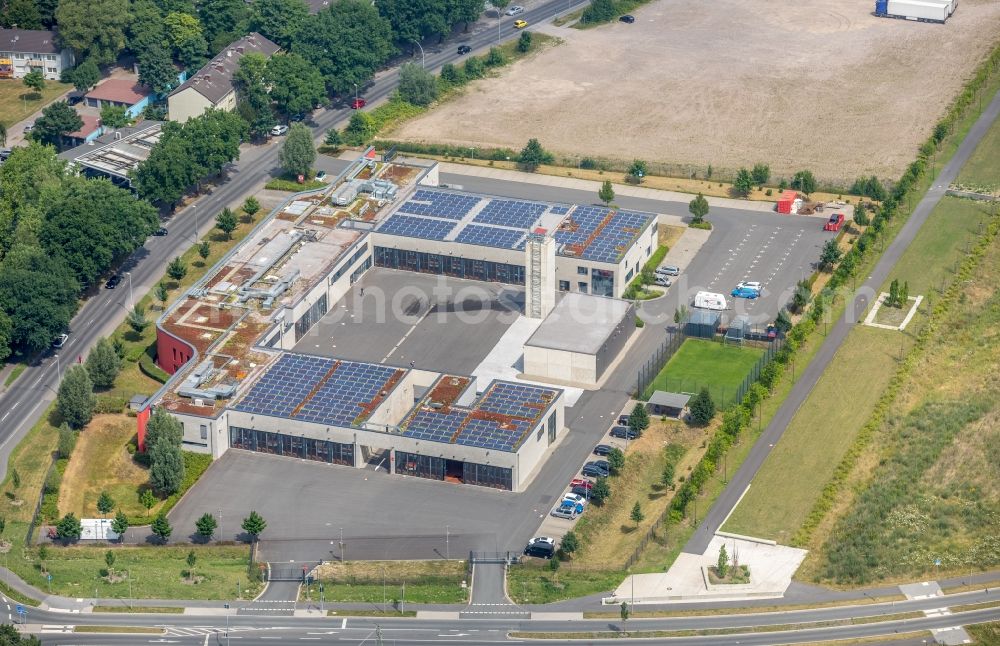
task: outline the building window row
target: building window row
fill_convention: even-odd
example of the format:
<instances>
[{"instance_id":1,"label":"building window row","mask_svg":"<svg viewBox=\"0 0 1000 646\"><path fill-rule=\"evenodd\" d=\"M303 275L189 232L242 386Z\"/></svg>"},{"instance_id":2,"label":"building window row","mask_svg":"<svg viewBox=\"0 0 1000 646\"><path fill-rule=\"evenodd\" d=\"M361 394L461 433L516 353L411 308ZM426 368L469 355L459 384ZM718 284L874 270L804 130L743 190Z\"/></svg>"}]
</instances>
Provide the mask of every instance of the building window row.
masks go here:
<instances>
[{"instance_id":1,"label":"building window row","mask_svg":"<svg viewBox=\"0 0 1000 646\"><path fill-rule=\"evenodd\" d=\"M230 446L233 448L335 464L354 466L354 444L345 444L331 441L284 434L241 427L230 426Z\"/></svg>"},{"instance_id":2,"label":"building window row","mask_svg":"<svg viewBox=\"0 0 1000 646\"><path fill-rule=\"evenodd\" d=\"M525 285L524 267L505 263L437 254L381 247L375 247L375 266L462 278L518 285Z\"/></svg>"},{"instance_id":3,"label":"building window row","mask_svg":"<svg viewBox=\"0 0 1000 646\"><path fill-rule=\"evenodd\" d=\"M295 339L297 343L314 324L320 320L327 312L327 295L325 292L295 323Z\"/></svg>"}]
</instances>

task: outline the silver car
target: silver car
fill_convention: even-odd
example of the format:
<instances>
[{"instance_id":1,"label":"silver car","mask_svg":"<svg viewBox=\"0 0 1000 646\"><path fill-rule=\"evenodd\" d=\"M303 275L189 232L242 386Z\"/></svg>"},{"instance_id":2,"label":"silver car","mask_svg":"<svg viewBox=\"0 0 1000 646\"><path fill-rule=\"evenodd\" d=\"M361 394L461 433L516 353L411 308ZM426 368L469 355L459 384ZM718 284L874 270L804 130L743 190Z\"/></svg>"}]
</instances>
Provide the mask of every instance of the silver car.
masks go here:
<instances>
[{"instance_id":1,"label":"silver car","mask_svg":"<svg viewBox=\"0 0 1000 646\"><path fill-rule=\"evenodd\" d=\"M524 12L525 8L522 6L517 5L513 5L506 10L505 15L509 16L513 16L518 15Z\"/></svg>"},{"instance_id":2,"label":"silver car","mask_svg":"<svg viewBox=\"0 0 1000 646\"><path fill-rule=\"evenodd\" d=\"M675 266L671 265L665 265L656 268L654 272L661 275L670 276L678 276L680 272L679 268Z\"/></svg>"}]
</instances>

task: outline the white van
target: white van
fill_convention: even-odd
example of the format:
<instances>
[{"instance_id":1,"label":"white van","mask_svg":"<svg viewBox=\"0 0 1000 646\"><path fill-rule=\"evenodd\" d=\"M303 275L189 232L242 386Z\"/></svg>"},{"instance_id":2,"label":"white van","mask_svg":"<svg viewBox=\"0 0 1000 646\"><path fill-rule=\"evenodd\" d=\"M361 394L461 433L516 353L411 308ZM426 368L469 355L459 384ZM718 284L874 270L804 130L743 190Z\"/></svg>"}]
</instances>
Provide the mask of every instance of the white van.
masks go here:
<instances>
[{"instance_id":1,"label":"white van","mask_svg":"<svg viewBox=\"0 0 1000 646\"><path fill-rule=\"evenodd\" d=\"M695 296L694 303L694 307L712 310L723 310L727 309L726 299L722 294L700 291Z\"/></svg>"}]
</instances>

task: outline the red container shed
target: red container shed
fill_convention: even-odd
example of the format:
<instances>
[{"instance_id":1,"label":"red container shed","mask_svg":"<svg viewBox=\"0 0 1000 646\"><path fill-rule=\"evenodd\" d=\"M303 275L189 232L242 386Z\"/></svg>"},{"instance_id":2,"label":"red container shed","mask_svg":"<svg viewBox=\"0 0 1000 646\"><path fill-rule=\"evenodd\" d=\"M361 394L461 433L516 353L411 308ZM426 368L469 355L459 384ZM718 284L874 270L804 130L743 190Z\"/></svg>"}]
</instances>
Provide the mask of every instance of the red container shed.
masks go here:
<instances>
[{"instance_id":1,"label":"red container shed","mask_svg":"<svg viewBox=\"0 0 1000 646\"><path fill-rule=\"evenodd\" d=\"M794 202L798 197L797 191L791 190L785 190L779 197L777 204L777 212L784 214L791 214Z\"/></svg>"}]
</instances>

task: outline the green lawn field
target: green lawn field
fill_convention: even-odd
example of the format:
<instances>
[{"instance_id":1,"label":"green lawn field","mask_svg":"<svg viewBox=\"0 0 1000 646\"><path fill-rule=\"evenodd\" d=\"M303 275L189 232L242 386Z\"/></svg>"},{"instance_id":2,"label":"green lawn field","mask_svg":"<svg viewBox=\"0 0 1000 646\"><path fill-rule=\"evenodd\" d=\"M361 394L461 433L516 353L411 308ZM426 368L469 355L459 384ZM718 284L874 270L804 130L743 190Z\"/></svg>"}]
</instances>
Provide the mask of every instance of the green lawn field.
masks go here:
<instances>
[{"instance_id":1,"label":"green lawn field","mask_svg":"<svg viewBox=\"0 0 1000 646\"><path fill-rule=\"evenodd\" d=\"M646 395L656 391L696 393L703 387L707 387L717 404L725 405L731 401L750 370L763 354L763 349L728 345L713 341L692 338L685 341L656 377Z\"/></svg>"},{"instance_id":2,"label":"green lawn field","mask_svg":"<svg viewBox=\"0 0 1000 646\"><path fill-rule=\"evenodd\" d=\"M47 105L57 97L73 87L72 85L51 81L46 81L46 87L38 94L24 86L21 80L6 80L0 80L0 122L7 128L24 119L36 111Z\"/></svg>"}]
</instances>

